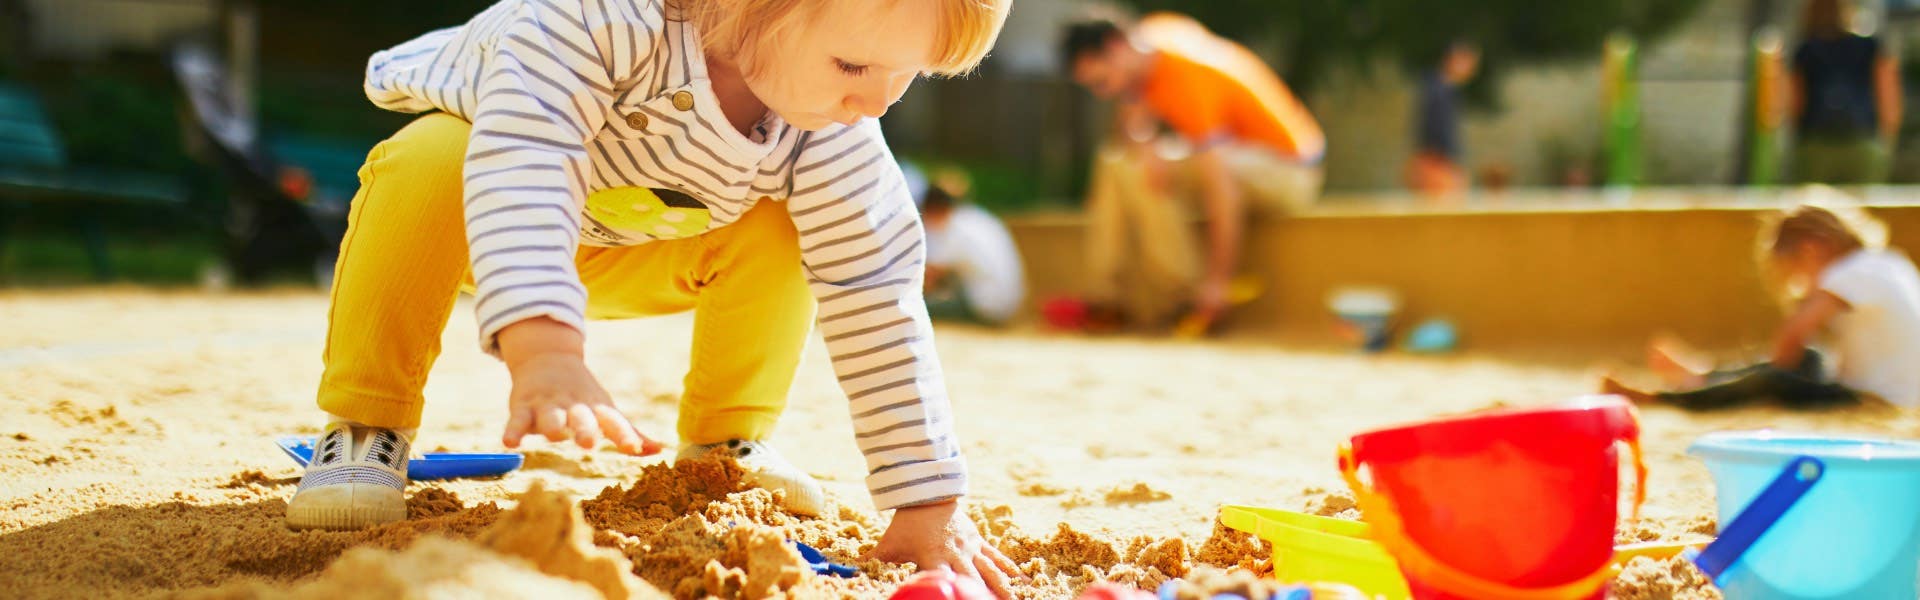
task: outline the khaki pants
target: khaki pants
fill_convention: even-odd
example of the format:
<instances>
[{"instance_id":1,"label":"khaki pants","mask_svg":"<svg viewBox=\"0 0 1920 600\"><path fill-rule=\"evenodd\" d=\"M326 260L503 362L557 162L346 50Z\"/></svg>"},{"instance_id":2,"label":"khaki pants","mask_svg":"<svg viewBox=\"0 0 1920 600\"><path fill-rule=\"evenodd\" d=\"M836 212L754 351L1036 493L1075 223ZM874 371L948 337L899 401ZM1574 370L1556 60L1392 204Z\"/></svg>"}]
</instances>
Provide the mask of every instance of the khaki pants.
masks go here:
<instances>
[{"instance_id":1,"label":"khaki pants","mask_svg":"<svg viewBox=\"0 0 1920 600\"><path fill-rule=\"evenodd\" d=\"M1195 234L1202 191L1196 167L1189 160L1169 163L1169 189L1166 194L1156 193L1148 183L1139 159L1120 146L1106 146L1096 153L1087 203L1088 301L1120 308L1131 323L1158 324L1169 322L1188 300L1201 273L1201 247ZM1240 187L1251 210L1262 214L1281 215L1301 211L1318 199L1323 173L1318 166L1291 161L1258 147L1231 146L1219 150L1236 184Z\"/></svg>"}]
</instances>

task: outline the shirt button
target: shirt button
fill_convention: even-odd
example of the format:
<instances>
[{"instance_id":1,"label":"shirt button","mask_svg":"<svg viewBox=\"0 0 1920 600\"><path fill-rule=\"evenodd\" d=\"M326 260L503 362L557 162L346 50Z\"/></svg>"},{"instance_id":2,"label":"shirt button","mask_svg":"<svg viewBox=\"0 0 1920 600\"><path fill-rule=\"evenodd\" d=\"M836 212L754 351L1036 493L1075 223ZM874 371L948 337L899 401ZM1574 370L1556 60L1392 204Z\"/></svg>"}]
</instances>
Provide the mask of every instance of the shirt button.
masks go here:
<instances>
[{"instance_id":1,"label":"shirt button","mask_svg":"<svg viewBox=\"0 0 1920 600\"><path fill-rule=\"evenodd\" d=\"M672 103L675 108L682 111L692 110L694 103L694 96L688 91L683 90L675 93L672 97Z\"/></svg>"},{"instance_id":2,"label":"shirt button","mask_svg":"<svg viewBox=\"0 0 1920 600\"><path fill-rule=\"evenodd\" d=\"M644 113L634 112L627 115L625 119L630 128L637 130L644 130L648 124L648 118Z\"/></svg>"}]
</instances>

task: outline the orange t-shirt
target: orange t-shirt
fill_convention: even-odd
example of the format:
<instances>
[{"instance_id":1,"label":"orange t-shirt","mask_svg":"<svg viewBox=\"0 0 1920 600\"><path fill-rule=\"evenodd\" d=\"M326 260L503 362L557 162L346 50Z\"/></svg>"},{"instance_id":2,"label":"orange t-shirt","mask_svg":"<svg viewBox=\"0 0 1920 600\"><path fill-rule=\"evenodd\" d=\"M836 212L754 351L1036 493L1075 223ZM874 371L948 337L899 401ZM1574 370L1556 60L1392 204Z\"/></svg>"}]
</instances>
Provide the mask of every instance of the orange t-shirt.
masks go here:
<instances>
[{"instance_id":1,"label":"orange t-shirt","mask_svg":"<svg viewBox=\"0 0 1920 600\"><path fill-rule=\"evenodd\" d=\"M1168 125L1194 143L1207 146L1223 137L1264 144L1283 156L1307 162L1317 162L1325 152L1325 137L1316 120L1264 62L1246 48L1211 33L1190 17L1168 13L1154 13L1140 21L1139 36L1158 53L1139 90L1140 100Z\"/></svg>"}]
</instances>

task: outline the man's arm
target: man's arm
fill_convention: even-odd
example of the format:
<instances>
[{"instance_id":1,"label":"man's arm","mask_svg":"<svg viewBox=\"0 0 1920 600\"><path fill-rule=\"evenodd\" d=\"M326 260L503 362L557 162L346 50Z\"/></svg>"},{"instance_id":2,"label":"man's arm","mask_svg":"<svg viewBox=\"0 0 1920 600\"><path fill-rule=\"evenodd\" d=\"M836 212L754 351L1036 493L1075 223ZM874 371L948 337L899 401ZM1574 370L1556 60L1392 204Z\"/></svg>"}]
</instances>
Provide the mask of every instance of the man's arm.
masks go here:
<instances>
[{"instance_id":1,"label":"man's arm","mask_svg":"<svg viewBox=\"0 0 1920 600\"><path fill-rule=\"evenodd\" d=\"M1122 100L1116 107L1116 129L1128 154L1142 170L1148 186L1157 194L1165 195L1169 190L1170 184L1166 162L1156 151L1154 145L1157 138L1159 121L1145 104L1136 100Z\"/></svg>"},{"instance_id":2,"label":"man's arm","mask_svg":"<svg viewBox=\"0 0 1920 600\"><path fill-rule=\"evenodd\" d=\"M1890 144L1896 141L1903 117L1903 101L1900 80L1898 59L1891 55L1882 55L1876 59L1874 74L1874 84L1880 131L1883 140Z\"/></svg>"},{"instance_id":3,"label":"man's arm","mask_svg":"<svg viewBox=\"0 0 1920 600\"><path fill-rule=\"evenodd\" d=\"M1243 193L1235 183L1219 148L1208 148L1191 157L1200 179L1203 205L1207 218L1208 243L1206 264L1197 299L1197 309L1203 313L1210 314L1225 308L1228 283L1236 270L1245 224L1245 202Z\"/></svg>"}]
</instances>

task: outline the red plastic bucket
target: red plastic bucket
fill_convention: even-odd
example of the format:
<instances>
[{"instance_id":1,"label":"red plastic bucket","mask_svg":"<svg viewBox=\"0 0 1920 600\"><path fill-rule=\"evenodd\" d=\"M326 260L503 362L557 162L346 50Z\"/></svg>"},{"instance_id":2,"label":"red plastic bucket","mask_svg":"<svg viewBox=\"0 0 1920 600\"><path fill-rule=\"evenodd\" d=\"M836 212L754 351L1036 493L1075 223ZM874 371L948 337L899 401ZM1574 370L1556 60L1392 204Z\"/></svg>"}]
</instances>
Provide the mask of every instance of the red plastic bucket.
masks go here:
<instances>
[{"instance_id":1,"label":"red plastic bucket","mask_svg":"<svg viewBox=\"0 0 1920 600\"><path fill-rule=\"evenodd\" d=\"M1607 579L1619 509L1620 474L1618 444L1625 443L1632 451L1636 474L1634 513L1644 498L1645 467L1638 448L1639 425L1632 405L1616 397L1587 397L1557 407L1486 412L1363 433L1341 448L1341 468L1378 540L1396 557L1416 598L1491 600L1567 600L1602 597Z\"/></svg>"}]
</instances>

